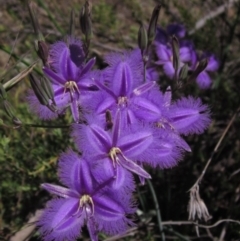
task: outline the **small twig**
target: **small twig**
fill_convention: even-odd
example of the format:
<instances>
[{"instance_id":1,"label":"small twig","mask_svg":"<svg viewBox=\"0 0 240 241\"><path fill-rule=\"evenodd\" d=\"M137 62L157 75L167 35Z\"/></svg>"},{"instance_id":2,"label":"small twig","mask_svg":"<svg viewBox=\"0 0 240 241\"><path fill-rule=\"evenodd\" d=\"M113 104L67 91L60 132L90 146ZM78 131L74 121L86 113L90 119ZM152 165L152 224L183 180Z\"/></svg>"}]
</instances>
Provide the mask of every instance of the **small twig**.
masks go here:
<instances>
[{"instance_id":1,"label":"small twig","mask_svg":"<svg viewBox=\"0 0 240 241\"><path fill-rule=\"evenodd\" d=\"M235 171L230 175L229 180L234 176L240 172L240 169L239 169Z\"/></svg>"},{"instance_id":2,"label":"small twig","mask_svg":"<svg viewBox=\"0 0 240 241\"><path fill-rule=\"evenodd\" d=\"M213 11L212 11L196 22L195 27L191 30L190 30L188 34L191 35L195 33L198 30L204 26L207 22L207 21L212 19L225 12L226 10L234 5L234 3L238 2L240 0L229 0L228 2L222 5Z\"/></svg>"},{"instance_id":3,"label":"small twig","mask_svg":"<svg viewBox=\"0 0 240 241\"><path fill-rule=\"evenodd\" d=\"M227 224L225 224L221 232L219 239L219 241L223 241L226 234Z\"/></svg>"},{"instance_id":4,"label":"small twig","mask_svg":"<svg viewBox=\"0 0 240 241\"><path fill-rule=\"evenodd\" d=\"M103 44L96 41L92 41L92 44L96 46L107 50L121 53L125 51L124 50L114 47L112 47L108 45Z\"/></svg>"},{"instance_id":5,"label":"small twig","mask_svg":"<svg viewBox=\"0 0 240 241\"><path fill-rule=\"evenodd\" d=\"M24 241L28 239L34 231L36 226L35 224L36 222L39 218L41 216L42 210L37 210L33 217L31 217L26 225L20 230L16 233L10 239L10 241Z\"/></svg>"},{"instance_id":6,"label":"small twig","mask_svg":"<svg viewBox=\"0 0 240 241\"><path fill-rule=\"evenodd\" d=\"M200 228L205 228L210 229L208 228L213 228L224 222L229 222L236 223L240 225L240 221L231 219L222 219L211 225L203 225L196 222L188 221L164 221L163 220L162 225L180 225L178 226L185 225L194 225L199 227Z\"/></svg>"},{"instance_id":7,"label":"small twig","mask_svg":"<svg viewBox=\"0 0 240 241\"><path fill-rule=\"evenodd\" d=\"M28 67L32 65L26 61L23 59L22 59L19 57L6 47L2 45L0 45L0 49L6 53L10 55L14 58L22 63L26 66ZM38 68L34 67L33 70L39 74L41 76L43 76L43 74Z\"/></svg>"},{"instance_id":8,"label":"small twig","mask_svg":"<svg viewBox=\"0 0 240 241\"><path fill-rule=\"evenodd\" d=\"M161 240L164 241L165 241L165 234L164 234L162 222L160 210L158 202L155 191L150 180L147 179L147 183L150 188L150 190L152 194L154 202L157 215L158 224L161 236Z\"/></svg>"},{"instance_id":9,"label":"small twig","mask_svg":"<svg viewBox=\"0 0 240 241\"><path fill-rule=\"evenodd\" d=\"M218 150L219 147L226 135L229 129L233 123L237 115L240 110L240 107L238 107L238 108L232 117L230 121L224 131L218 142L215 147L210 157L201 174L193 186L193 187L199 184L201 181L207 169L213 158L213 157Z\"/></svg>"}]
</instances>

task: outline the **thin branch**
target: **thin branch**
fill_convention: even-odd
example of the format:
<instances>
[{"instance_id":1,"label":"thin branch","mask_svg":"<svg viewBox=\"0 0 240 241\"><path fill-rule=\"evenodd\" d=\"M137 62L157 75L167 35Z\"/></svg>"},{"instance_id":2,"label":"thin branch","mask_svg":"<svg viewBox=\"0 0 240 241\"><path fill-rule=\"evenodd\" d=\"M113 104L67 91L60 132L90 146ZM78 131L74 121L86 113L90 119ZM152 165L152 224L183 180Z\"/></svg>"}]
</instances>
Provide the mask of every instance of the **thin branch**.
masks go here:
<instances>
[{"instance_id":1,"label":"thin branch","mask_svg":"<svg viewBox=\"0 0 240 241\"><path fill-rule=\"evenodd\" d=\"M190 35L194 34L197 30L201 29L207 22L207 21L212 19L225 12L226 10L234 5L234 3L238 2L240 0L229 0L228 2L215 9L216 10L212 11L208 14L204 16L204 17L197 21L193 29L189 31L189 35Z\"/></svg>"},{"instance_id":2,"label":"thin branch","mask_svg":"<svg viewBox=\"0 0 240 241\"><path fill-rule=\"evenodd\" d=\"M165 229L169 232L173 234L182 240L186 241L190 241L190 239L188 237L184 236L181 234L172 229L173 228L164 227L164 229Z\"/></svg>"},{"instance_id":3,"label":"thin branch","mask_svg":"<svg viewBox=\"0 0 240 241\"><path fill-rule=\"evenodd\" d=\"M194 225L199 227L200 228L207 228L205 229L213 228L217 226L222 223L226 222L230 222L235 223L240 225L240 221L231 219L222 219L211 225L206 225L198 224L197 222L187 221L164 221L163 220L162 225L180 225L178 226L185 225Z\"/></svg>"},{"instance_id":4,"label":"thin branch","mask_svg":"<svg viewBox=\"0 0 240 241\"><path fill-rule=\"evenodd\" d=\"M32 65L26 61L23 59L22 59L19 57L6 47L2 45L0 45L0 50L1 50L10 55L15 59L19 61L24 64L24 65L28 67ZM43 76L43 74L38 68L34 67L33 70L39 74L41 76Z\"/></svg>"},{"instance_id":5,"label":"thin branch","mask_svg":"<svg viewBox=\"0 0 240 241\"><path fill-rule=\"evenodd\" d=\"M218 142L215 147L212 153L203 170L201 174L195 183L192 187L191 189L195 186L199 184L204 176L207 169L212 160L214 155L215 155L216 152L217 154L218 149L226 135L229 129L233 123L237 115L240 110L240 105L232 117L230 121L224 131Z\"/></svg>"}]
</instances>

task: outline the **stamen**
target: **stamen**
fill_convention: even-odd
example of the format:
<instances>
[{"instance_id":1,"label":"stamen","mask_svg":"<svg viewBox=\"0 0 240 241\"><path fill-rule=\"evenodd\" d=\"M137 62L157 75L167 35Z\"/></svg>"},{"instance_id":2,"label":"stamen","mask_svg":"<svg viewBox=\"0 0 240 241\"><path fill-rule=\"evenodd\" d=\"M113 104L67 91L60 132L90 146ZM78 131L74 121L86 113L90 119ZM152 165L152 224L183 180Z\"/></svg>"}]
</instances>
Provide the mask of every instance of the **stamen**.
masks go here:
<instances>
[{"instance_id":1,"label":"stamen","mask_svg":"<svg viewBox=\"0 0 240 241\"><path fill-rule=\"evenodd\" d=\"M166 124L173 132L175 130L174 126L165 119L162 119L155 123L156 125L156 127L166 129Z\"/></svg>"},{"instance_id":2,"label":"stamen","mask_svg":"<svg viewBox=\"0 0 240 241\"><path fill-rule=\"evenodd\" d=\"M75 81L69 80L71 81L67 81L64 86L64 91L63 95L65 94L68 89L69 91L72 99L73 97L73 95L76 91L79 95L80 93L79 89Z\"/></svg>"},{"instance_id":3,"label":"stamen","mask_svg":"<svg viewBox=\"0 0 240 241\"><path fill-rule=\"evenodd\" d=\"M80 198L79 205L78 209L85 207L86 209L89 205L90 206L91 212L91 216L95 215L94 214L94 204L92 198L88 195L86 194L84 195Z\"/></svg>"},{"instance_id":4,"label":"stamen","mask_svg":"<svg viewBox=\"0 0 240 241\"><path fill-rule=\"evenodd\" d=\"M118 103L116 104L121 105L127 105L128 101L128 98L125 96L121 96L119 97L118 98Z\"/></svg>"},{"instance_id":5,"label":"stamen","mask_svg":"<svg viewBox=\"0 0 240 241\"><path fill-rule=\"evenodd\" d=\"M119 164L119 157L118 159L117 154L122 153L120 149L118 147L114 147L110 149L109 156L113 162L114 169L116 167L116 163Z\"/></svg>"}]
</instances>

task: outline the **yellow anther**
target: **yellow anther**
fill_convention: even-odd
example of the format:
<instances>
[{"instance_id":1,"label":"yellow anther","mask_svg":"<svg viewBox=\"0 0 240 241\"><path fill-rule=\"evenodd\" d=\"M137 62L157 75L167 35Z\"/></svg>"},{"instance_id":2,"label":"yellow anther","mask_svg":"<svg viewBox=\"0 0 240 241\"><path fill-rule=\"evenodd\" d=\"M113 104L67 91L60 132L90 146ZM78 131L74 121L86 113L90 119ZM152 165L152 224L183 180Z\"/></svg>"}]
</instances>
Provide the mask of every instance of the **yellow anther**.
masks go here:
<instances>
[{"instance_id":1,"label":"yellow anther","mask_svg":"<svg viewBox=\"0 0 240 241\"><path fill-rule=\"evenodd\" d=\"M80 199L79 204L80 202L79 206L82 207L86 204L91 204L94 208L94 204L92 198L88 195L87 194L83 195Z\"/></svg>"},{"instance_id":2,"label":"yellow anther","mask_svg":"<svg viewBox=\"0 0 240 241\"><path fill-rule=\"evenodd\" d=\"M163 119L155 123L156 125L156 127L166 129L166 124L169 128L170 127L171 130L175 130L174 126L165 119Z\"/></svg>"},{"instance_id":3,"label":"yellow anther","mask_svg":"<svg viewBox=\"0 0 240 241\"><path fill-rule=\"evenodd\" d=\"M92 208L94 214L94 204L92 198L88 195L86 194L84 195L80 198L78 207L77 211L73 214L73 216L78 215L80 209L89 204L90 204L90 205Z\"/></svg>"},{"instance_id":4,"label":"yellow anther","mask_svg":"<svg viewBox=\"0 0 240 241\"><path fill-rule=\"evenodd\" d=\"M69 90L71 95L72 98L73 96L73 92L74 94L76 90L77 91L79 95L80 93L79 89L75 81L69 80L71 81L67 81L64 86L64 93L62 94L65 94L67 90Z\"/></svg>"},{"instance_id":5,"label":"yellow anther","mask_svg":"<svg viewBox=\"0 0 240 241\"><path fill-rule=\"evenodd\" d=\"M121 151L118 147L114 147L112 148L111 148L109 152L109 156L113 162L113 166L115 167L116 163L118 164L119 163L118 160L117 154L121 153Z\"/></svg>"},{"instance_id":6,"label":"yellow anther","mask_svg":"<svg viewBox=\"0 0 240 241\"><path fill-rule=\"evenodd\" d=\"M122 96L118 97L118 105L122 105L127 104L128 100L129 99L125 96Z\"/></svg>"}]
</instances>

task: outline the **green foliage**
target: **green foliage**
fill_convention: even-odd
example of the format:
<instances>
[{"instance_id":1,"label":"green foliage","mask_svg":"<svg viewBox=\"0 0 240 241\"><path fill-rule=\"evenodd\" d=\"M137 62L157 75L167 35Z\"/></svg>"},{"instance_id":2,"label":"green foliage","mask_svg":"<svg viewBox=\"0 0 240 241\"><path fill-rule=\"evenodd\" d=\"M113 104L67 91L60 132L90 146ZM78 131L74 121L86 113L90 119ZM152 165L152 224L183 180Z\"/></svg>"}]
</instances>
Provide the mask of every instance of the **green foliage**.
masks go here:
<instances>
[{"instance_id":1,"label":"green foliage","mask_svg":"<svg viewBox=\"0 0 240 241\"><path fill-rule=\"evenodd\" d=\"M6 230L18 230L23 224L30 212L34 212L38 208L42 206L42 200L46 194L43 195L39 188L40 184L44 182L56 182L56 172L57 158L61 152L70 146L68 130L54 129L33 128L24 126L16 129L11 128L11 124L6 120L4 123L8 123L9 128L5 127L0 129L0 165L1 163L0 173L1 179L0 192L2 196L0 199L0 203L2 219L2 227ZM20 102L18 105L18 117L25 123L36 123L38 122L37 118L29 114L26 103ZM65 121L59 121L56 123L63 125Z\"/></svg>"},{"instance_id":2,"label":"green foliage","mask_svg":"<svg viewBox=\"0 0 240 241\"><path fill-rule=\"evenodd\" d=\"M112 33L116 33L117 29L117 21L116 16L114 11L113 6L107 3L103 0L99 1L98 2L98 3L93 5L92 13L93 15L93 24L100 35L104 35L104 36L108 35Z\"/></svg>"},{"instance_id":3,"label":"green foliage","mask_svg":"<svg viewBox=\"0 0 240 241\"><path fill-rule=\"evenodd\" d=\"M212 76L214 83L211 90L201 91L193 85L185 87L186 93L203 98L204 102L211 106L212 123L208 131L200 136L190 136L187 141L192 149L192 153L186 154L184 160L175 168L163 171L151 170L152 181L158 200L163 220L188 220L187 207L189 199L189 189L200 175L207 160L211 155L214 148L240 103L239 60L240 56L239 35L239 4L235 4L230 10L206 22L204 26L189 37L195 44L197 48L216 53L222 64L220 71ZM56 170L57 160L60 153L73 145L69 137L69 129L53 129L35 128L24 126L15 129L5 113L1 104L0 113L0 220L0 239L9 240L12 234L25 225L30 215L44 206L49 197L47 193L40 190L39 185L44 182L57 183ZM208 224L227 218L239 219L240 215L239 203L240 197L239 185L240 181L240 123L238 115L210 165L201 184L200 189L201 196L208 207L209 212L213 217ZM113 1L101 0L93 2L92 16L95 40L108 47L108 42L112 49L123 47L132 47L137 45L137 35L140 21L147 25L150 16L147 12L154 7L154 1L150 2L133 0ZM36 58L34 50L34 42L35 36L29 31L31 27L25 6L19 1L13 4L9 1L5 1L2 6L3 17L0 24L1 40L0 47L6 47L7 56L0 52L0 80L6 81L15 76L26 67L22 63L33 63ZM196 22L210 12L215 10L226 1L197 1L175 0L173 1L163 1L163 9L164 13L160 13L159 24L163 27L172 22L181 22L190 30ZM49 43L62 38L61 33L67 30L61 26L67 26L71 6L80 6L79 1L71 0L69 6L60 1L44 1L37 0L36 4L40 10L39 15L42 31ZM136 215L137 227L127 237L118 240L160 240L160 235L157 223L156 210L150 190L147 186L139 186L135 198L139 200L139 211L140 215ZM16 116L24 123L29 123L49 125L54 124L64 125L69 123L70 116L53 122L40 122L36 117L29 113L25 98L29 82L25 79L8 92L9 101L15 109ZM192 237L196 238L194 226L168 226L164 230L166 236L176 237L174 240L185 240L178 235L184 235L186 241ZM227 224L225 240L240 240L239 224ZM216 241L224 227L220 225L210 230L213 237ZM200 235L207 235L205 230L201 228ZM30 240L37 240L37 233ZM105 239L106 235L100 235L100 239ZM80 35L79 28L76 35ZM100 52L100 59L104 53ZM22 33L17 37L17 32Z\"/></svg>"}]
</instances>

